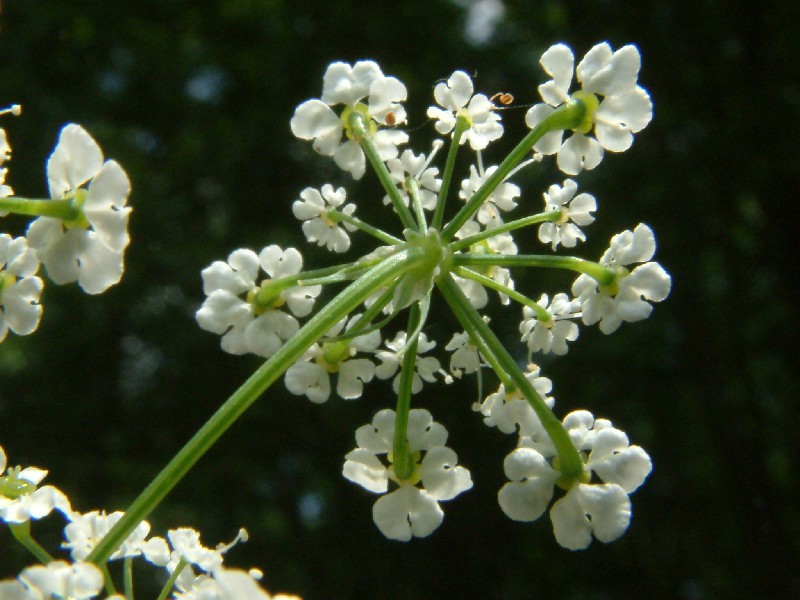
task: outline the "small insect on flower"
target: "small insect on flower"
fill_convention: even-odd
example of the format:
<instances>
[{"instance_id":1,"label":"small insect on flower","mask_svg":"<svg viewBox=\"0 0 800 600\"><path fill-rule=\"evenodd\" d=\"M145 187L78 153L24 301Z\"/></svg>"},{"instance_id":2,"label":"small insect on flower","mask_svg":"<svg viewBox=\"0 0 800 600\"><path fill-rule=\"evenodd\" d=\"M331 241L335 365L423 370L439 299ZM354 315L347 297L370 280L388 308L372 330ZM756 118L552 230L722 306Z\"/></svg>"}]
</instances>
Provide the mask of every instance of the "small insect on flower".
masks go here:
<instances>
[{"instance_id":1,"label":"small insect on flower","mask_svg":"<svg viewBox=\"0 0 800 600\"><path fill-rule=\"evenodd\" d=\"M494 102L496 100L505 107L509 105L514 102L514 97L511 93L505 92L498 92L489 98L490 102Z\"/></svg>"},{"instance_id":2,"label":"small insect on flower","mask_svg":"<svg viewBox=\"0 0 800 600\"><path fill-rule=\"evenodd\" d=\"M395 125L396 121L396 118L394 112L387 112L385 116L385 121L387 125L391 127Z\"/></svg>"}]
</instances>

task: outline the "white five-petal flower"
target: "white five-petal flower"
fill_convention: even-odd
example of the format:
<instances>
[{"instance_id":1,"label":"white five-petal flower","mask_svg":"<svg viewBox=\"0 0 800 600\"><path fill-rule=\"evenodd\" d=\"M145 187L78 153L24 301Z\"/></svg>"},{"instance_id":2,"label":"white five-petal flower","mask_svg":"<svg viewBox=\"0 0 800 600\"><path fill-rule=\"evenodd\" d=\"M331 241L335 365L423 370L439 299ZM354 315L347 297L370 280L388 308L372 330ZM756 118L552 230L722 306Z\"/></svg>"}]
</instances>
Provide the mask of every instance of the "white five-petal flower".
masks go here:
<instances>
[{"instance_id":1,"label":"white five-petal flower","mask_svg":"<svg viewBox=\"0 0 800 600\"><path fill-rule=\"evenodd\" d=\"M530 354L540 350L545 353L551 352L558 355L564 355L568 352L567 341L574 341L578 338L579 330L577 325L572 319L579 317L581 308L579 300L571 299L564 293L559 293L554 296L551 304L547 294L543 294L536 303L550 315L547 320L540 318L537 312L527 306L523 306L523 320L520 325L519 330L522 335L521 341L526 342Z\"/></svg>"},{"instance_id":2,"label":"white five-petal flower","mask_svg":"<svg viewBox=\"0 0 800 600\"><path fill-rule=\"evenodd\" d=\"M584 169L591 170L601 162L604 150L619 152L626 150L631 146L634 134L642 130L652 119L652 105L648 93L637 84L641 61L638 49L630 44L614 52L608 43L601 43L593 47L578 65L575 74L583 89L571 95L585 101L588 113L583 124L562 144L563 131L555 131L545 134L533 147L542 154L558 153L557 160L560 169L570 175L575 175ZM548 49L539 61L546 72L553 78L538 88L545 103L534 105L526 115L526 122L532 129L558 106L570 100L569 89L573 79L574 57L572 52L565 44L557 44ZM596 138L588 135L593 129Z\"/></svg>"},{"instance_id":3,"label":"white five-petal flower","mask_svg":"<svg viewBox=\"0 0 800 600\"><path fill-rule=\"evenodd\" d=\"M131 208L126 206L131 189L127 175L115 160L104 161L102 151L93 138L80 125L70 124L62 129L58 143L47 164L47 173L51 197L55 199L71 199L74 207L78 210L78 217L68 222L54 217L40 217L30 224L27 234L29 245L36 249L51 279L59 285L77 281L87 293L96 294L119 282L123 272L123 254L129 243L128 224Z\"/></svg>"},{"instance_id":4,"label":"white five-petal flower","mask_svg":"<svg viewBox=\"0 0 800 600\"><path fill-rule=\"evenodd\" d=\"M371 424L360 427L356 432L357 448L347 454L343 470L344 477L374 493L386 494L377 500L373 508L373 518L380 531L389 539L408 541L413 537L428 537L441 523L444 516L438 502L449 500L473 486L469 470L457 465L457 455L449 448L444 446L448 432L438 423L434 422L429 412L422 409L412 409L408 416L407 440L410 451L416 460L410 478L401 480L397 478L389 456L392 452L396 416L393 410L385 409L376 414ZM397 489L387 495L390 479L398 485ZM388 466L378 457L383 456Z\"/></svg>"},{"instance_id":5,"label":"white five-petal flower","mask_svg":"<svg viewBox=\"0 0 800 600\"><path fill-rule=\"evenodd\" d=\"M347 121L354 110L364 117L366 131L372 140L381 159L385 161L396 157L398 153L397 146L408 141L408 136L404 131L384 128L405 123L406 114L401 102L405 101L407 94L405 86L397 78L384 76L379 66L374 61L359 61L352 66L342 62L331 63L324 75L322 98L309 100L298 106L291 121L291 128L294 135L301 139L312 140L315 151L326 156L332 156L339 167L349 172L356 180L364 176L366 165L365 156ZM339 114L331 108L343 104L344 108Z\"/></svg>"},{"instance_id":6,"label":"white five-petal flower","mask_svg":"<svg viewBox=\"0 0 800 600\"><path fill-rule=\"evenodd\" d=\"M490 196L481 205L475 218L488 230L503 224L501 213L509 211L517 206L516 198L520 197L521 191L517 185L507 182L503 182L497 186ZM491 166L484 171L475 167L474 165L470 165L470 177L462 181L459 197L466 202L470 199L486 180L497 170L498 166Z\"/></svg>"},{"instance_id":7,"label":"white five-petal flower","mask_svg":"<svg viewBox=\"0 0 800 600\"><path fill-rule=\"evenodd\" d=\"M423 380L430 383L435 382L435 374L442 372L440 363L435 357L420 356L436 347L436 341L429 341L425 333L420 333L417 342L417 352L411 389L413 394L419 393L423 386ZM375 370L375 375L380 379L388 379L395 376L400 366L404 353L408 334L404 331L399 331L393 340L386 340L384 343L389 350L376 351L376 356L381 362ZM393 389L396 394L399 389L400 373L393 379Z\"/></svg>"},{"instance_id":8,"label":"white five-petal flower","mask_svg":"<svg viewBox=\"0 0 800 600\"><path fill-rule=\"evenodd\" d=\"M119 510L110 514L95 510L83 514L73 513L69 515L70 523L63 529L66 540L61 546L69 550L74 561L84 561L95 547L108 533L111 529L125 514ZM120 545L109 558L109 560L139 556L154 557L163 554L164 539L156 537L146 540L151 527L147 521L142 521Z\"/></svg>"},{"instance_id":9,"label":"white five-petal flower","mask_svg":"<svg viewBox=\"0 0 800 600\"><path fill-rule=\"evenodd\" d=\"M359 352L373 354L382 341L378 330L350 339L327 342L323 340L321 344L313 344L303 356L285 372L285 382L287 389L294 394L307 396L312 402L323 403L329 398L331 389L330 379L333 374L337 375L336 393L343 399L354 399L360 397L363 391L363 384L371 381L375 374L376 367L372 360L365 358L353 358ZM343 319L327 333L328 337L338 337L344 327L345 319ZM354 315L350 320L346 330L350 330L358 321L361 315Z\"/></svg>"},{"instance_id":10,"label":"white five-petal flower","mask_svg":"<svg viewBox=\"0 0 800 600\"><path fill-rule=\"evenodd\" d=\"M62 598L73 600L87 600L95 597L102 591L104 579L103 574L95 564L81 562L70 564L64 561L53 561L45 565L37 565L24 569L19 576L19 586L12 584L5 588L0 587L1 598L8 598L16 600Z\"/></svg>"},{"instance_id":11,"label":"white five-petal flower","mask_svg":"<svg viewBox=\"0 0 800 600\"><path fill-rule=\"evenodd\" d=\"M350 239L347 232L355 231L356 227L348 223L342 223L330 217L328 210L339 211L351 217L356 208L355 204L344 204L346 199L346 190L341 187L335 190L331 184L324 184L320 190L309 187L303 190L300 194L301 199L294 202L292 207L294 215L303 222L302 229L308 241L326 247L330 250L339 253L346 252L350 246Z\"/></svg>"},{"instance_id":12,"label":"white five-petal flower","mask_svg":"<svg viewBox=\"0 0 800 600\"><path fill-rule=\"evenodd\" d=\"M583 322L588 325L599 322L601 332L608 334L615 332L623 321L634 322L647 318L652 311L652 305L647 301L660 302L667 297L671 288L671 277L657 262L649 262L657 249L653 232L647 225L639 224L633 231L627 230L613 237L609 248L600 259L600 263L617 273L613 285L601 286L592 278L584 274L579 276L573 284L572 291L581 304ZM630 270L626 268L635 263L643 263Z\"/></svg>"},{"instance_id":13,"label":"white five-petal flower","mask_svg":"<svg viewBox=\"0 0 800 600\"><path fill-rule=\"evenodd\" d=\"M13 524L23 523L32 519L40 519L48 515L55 509L66 515L72 513L69 501L63 493L53 486L48 485L41 487L37 487L46 476L48 471L33 467L23 468L19 467L9 468L6 472L7 462L4 450L0 446L0 520Z\"/></svg>"},{"instance_id":14,"label":"white five-petal flower","mask_svg":"<svg viewBox=\"0 0 800 600\"><path fill-rule=\"evenodd\" d=\"M570 179L565 179L563 187L556 184L552 185L544 194L545 212L561 210L561 218L557 221L548 221L540 225L538 234L539 240L545 243L551 243L554 252L559 244L571 249L576 246L578 240L585 241L585 234L578 226L585 226L591 224L595 219L591 212L595 211L597 207L595 199L592 195L585 193L575 196L577 189L577 183Z\"/></svg>"},{"instance_id":15,"label":"white five-petal flower","mask_svg":"<svg viewBox=\"0 0 800 600\"><path fill-rule=\"evenodd\" d=\"M35 274L40 266L36 252L28 246L27 240L23 237L13 238L6 234L0 234L0 343L4 340L9 330L19 335L27 335L35 331L38 326L43 310L39 302L43 286L42 280Z\"/></svg>"},{"instance_id":16,"label":"white five-petal flower","mask_svg":"<svg viewBox=\"0 0 800 600\"><path fill-rule=\"evenodd\" d=\"M429 118L436 119L435 128L441 134L445 135L454 130L458 116L469 118L470 126L460 140L462 144L468 139L473 150L484 150L490 142L500 139L503 133L500 116L495 110L495 105L483 94L473 94L474 89L471 78L462 71L455 71L447 81L438 83L434 89L434 97L438 105L429 107L427 113Z\"/></svg>"},{"instance_id":17,"label":"white five-petal flower","mask_svg":"<svg viewBox=\"0 0 800 600\"><path fill-rule=\"evenodd\" d=\"M572 550L585 549L591 542L592 535L602 542L610 542L618 538L627 530L631 516L631 505L628 496L642 484L652 469L650 458L640 446L631 446L625 433L613 427L608 420L596 419L588 411L575 411L565 417L563 424L576 448L586 456L583 475L579 481L573 481L565 496L556 501L550 512L555 536L559 545ZM534 439L521 439L521 445L507 456L504 463L505 474L511 481L503 486L498 495L499 504L506 515L516 521L533 521L541 516L552 499L555 485L561 474L553 460L556 455L555 447L545 435ZM597 476L603 483L591 483L593 475Z\"/></svg>"},{"instance_id":18,"label":"white five-petal flower","mask_svg":"<svg viewBox=\"0 0 800 600\"><path fill-rule=\"evenodd\" d=\"M296 317L304 317L310 313L315 299L321 291L321 285L303 286L277 281L297 275L302 270L302 256L296 249L288 247L285 251L275 244L264 248L258 255L247 249L240 249L231 253L227 262L217 261L202 271L206 300L196 314L196 318L201 328L222 335L221 345L224 351L234 354L244 354L250 352L265 357L271 356L300 328ZM258 286L256 282L260 268L269 276ZM280 310L284 303L293 314Z\"/></svg>"},{"instance_id":19,"label":"white five-petal flower","mask_svg":"<svg viewBox=\"0 0 800 600\"><path fill-rule=\"evenodd\" d=\"M435 141L433 152L426 158L425 154L416 155L409 149L404 150L400 157L387 160L387 166L391 179L399 188L400 195L407 207L409 203L409 197L406 180L409 176L418 183L421 206L427 210L433 210L436 206L437 194L441 187L441 181L438 177L439 171L437 167L430 167L429 165L435 154L442 144L441 140L437 140L438 145ZM386 206L392 202L387 194L382 201Z\"/></svg>"}]
</instances>

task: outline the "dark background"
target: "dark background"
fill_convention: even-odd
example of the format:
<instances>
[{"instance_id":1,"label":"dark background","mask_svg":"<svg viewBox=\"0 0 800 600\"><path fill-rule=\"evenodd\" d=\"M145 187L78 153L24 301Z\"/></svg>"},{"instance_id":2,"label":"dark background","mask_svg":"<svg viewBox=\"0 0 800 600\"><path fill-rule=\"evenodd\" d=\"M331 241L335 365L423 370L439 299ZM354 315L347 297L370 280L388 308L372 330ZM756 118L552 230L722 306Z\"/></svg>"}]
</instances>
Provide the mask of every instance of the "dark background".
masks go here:
<instances>
[{"instance_id":1,"label":"dark background","mask_svg":"<svg viewBox=\"0 0 800 600\"><path fill-rule=\"evenodd\" d=\"M81 511L123 509L225 398L261 363L257 358L222 354L218 337L198 329L192 316L202 299L200 270L238 247L298 246L312 268L331 264L337 258L307 246L290 207L301 188L345 184L361 215L390 228L390 211L373 209L383 195L369 175L357 184L290 134L288 122L299 102L319 95L325 66L334 60L374 59L408 86L412 149L427 152L431 129L424 116L434 83L459 67L474 75L479 91L511 91L520 105L538 101L536 86L547 78L536 62L548 45L564 40L579 58L598 41L638 44L644 59L640 82L654 98L654 120L623 156L608 155L599 168L578 178L581 189L595 193L601 208L580 255L597 259L612 234L645 221L660 241L657 258L673 276L673 293L644 324L625 325L611 338L585 326L566 358L542 361L555 386L558 415L582 406L611 419L651 454L655 471L633 498L635 516L625 537L572 554L555 544L547 517L527 526L505 519L495 501L503 480L502 463L514 440L484 426L469 408L475 393L471 383L432 387L415 400L449 428L450 444L473 474L474 490L444 505L446 521L430 538L405 544L384 540L371 521L372 495L340 477L343 455L354 446L353 430L393 401L388 383L372 384L362 400L316 406L276 385L228 432L150 518L156 534L181 524L199 528L207 545L232 538L240 525L248 528L252 541L230 552L229 565L262 567L266 587L316 598L680 598L789 597L799 595L798 424L796 238L798 171L798 3L784 2L510 1L488 36L469 29L469 4L438 1L400 3L141 0L137 2L5 0L0 17L0 104L22 103L23 117L1 119L14 151L8 181L21 196L46 195L43 165L64 122L79 122L124 166L133 182L131 236L123 281L99 297L88 297L75 286L45 288L43 321L34 336L8 338L0 347L0 440L12 464L43 466ZM525 200L538 208L545 187L563 179L550 162L519 177ZM568 289L572 275L534 272L517 277L517 287L531 295ZM32 560L0 529L0 577L11 577ZM493 326L521 358L517 308L494 312ZM486 157L489 165L521 135L524 107L504 113L507 135ZM58 517L33 529L48 548L58 543ZM439 318L426 331L444 345L454 324ZM137 580L141 598L156 596L145 568ZM8 216L2 230L20 235L26 222ZM523 251L541 251L534 239L521 242ZM369 240L356 236L355 250L366 249Z\"/></svg>"}]
</instances>

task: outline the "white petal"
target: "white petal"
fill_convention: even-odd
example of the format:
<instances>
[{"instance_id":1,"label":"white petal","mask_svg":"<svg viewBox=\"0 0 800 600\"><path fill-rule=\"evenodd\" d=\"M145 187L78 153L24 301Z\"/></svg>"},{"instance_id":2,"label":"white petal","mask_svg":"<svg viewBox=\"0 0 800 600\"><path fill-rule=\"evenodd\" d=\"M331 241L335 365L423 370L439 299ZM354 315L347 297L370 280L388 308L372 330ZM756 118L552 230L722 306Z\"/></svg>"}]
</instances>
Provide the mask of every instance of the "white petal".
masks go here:
<instances>
[{"instance_id":1,"label":"white petal","mask_svg":"<svg viewBox=\"0 0 800 600\"><path fill-rule=\"evenodd\" d=\"M88 192L83 209L84 214L101 241L112 251L120 252L129 244L128 223L131 209L125 206L131 189L130 183L126 174L117 162L110 160L105 163L89 185Z\"/></svg>"},{"instance_id":2,"label":"white petal","mask_svg":"<svg viewBox=\"0 0 800 600\"><path fill-rule=\"evenodd\" d=\"M314 362L301 362L293 364L286 372L284 378L287 389L294 394L299 395L306 395L312 402L321 403L326 402L330 395L330 377L325 368Z\"/></svg>"},{"instance_id":3,"label":"white petal","mask_svg":"<svg viewBox=\"0 0 800 600\"><path fill-rule=\"evenodd\" d=\"M373 508L373 518L380 531L388 538L400 541L409 541L412 536L419 537L427 537L443 522L443 513L435 499L426 493L410 485L402 485L399 489L392 493L378 499Z\"/></svg>"},{"instance_id":4,"label":"white petal","mask_svg":"<svg viewBox=\"0 0 800 600\"><path fill-rule=\"evenodd\" d=\"M334 160L339 167L346 171L350 172L354 179L358 180L364 175L366 168L365 156L358 143L352 140L348 140L340 145L333 153Z\"/></svg>"},{"instance_id":5,"label":"white petal","mask_svg":"<svg viewBox=\"0 0 800 600\"><path fill-rule=\"evenodd\" d=\"M557 44L552 46L541 56L540 63L544 69L553 79L551 85L544 84L538 88L544 101L553 106L557 106L564 102L568 99L569 89L573 76L574 56L570 48L563 44Z\"/></svg>"},{"instance_id":6,"label":"white petal","mask_svg":"<svg viewBox=\"0 0 800 600\"><path fill-rule=\"evenodd\" d=\"M436 446L427 451L421 463L420 473L425 490L434 498L440 501L450 500L464 491L470 489L473 485L469 471L463 467L457 466L457 455L452 449L442 446Z\"/></svg>"},{"instance_id":7,"label":"white petal","mask_svg":"<svg viewBox=\"0 0 800 600\"><path fill-rule=\"evenodd\" d=\"M96 175L103 163L103 155L100 148L92 137L80 126L76 124L69 124L61 130L58 143L53 153L48 160L47 171L51 197L60 198L70 191L75 191L87 181Z\"/></svg>"},{"instance_id":8,"label":"white petal","mask_svg":"<svg viewBox=\"0 0 800 600\"><path fill-rule=\"evenodd\" d=\"M363 391L363 384L371 381L375 373L375 365L369 359L352 359L347 361L341 366L338 374L337 387L337 394L344 399L352 399L360 397Z\"/></svg>"},{"instance_id":9,"label":"white petal","mask_svg":"<svg viewBox=\"0 0 800 600\"><path fill-rule=\"evenodd\" d=\"M565 173L571 175L576 175L583 169L590 170L596 167L602 160L604 154L602 146L593 138L580 134L574 133L571 137L564 142L558 152L557 161L559 168Z\"/></svg>"},{"instance_id":10,"label":"white petal","mask_svg":"<svg viewBox=\"0 0 800 600\"><path fill-rule=\"evenodd\" d=\"M343 474L346 479L360 485L369 491L376 493L385 493L388 488L388 471L375 454L365 449L359 448L352 451L345 456L346 460L343 469Z\"/></svg>"},{"instance_id":11,"label":"white petal","mask_svg":"<svg viewBox=\"0 0 800 600\"><path fill-rule=\"evenodd\" d=\"M601 542L611 542L622 536L629 526L631 515L631 505L628 496L620 486L614 484L596 485L582 485L576 490L583 510L589 515L594 535Z\"/></svg>"}]
</instances>

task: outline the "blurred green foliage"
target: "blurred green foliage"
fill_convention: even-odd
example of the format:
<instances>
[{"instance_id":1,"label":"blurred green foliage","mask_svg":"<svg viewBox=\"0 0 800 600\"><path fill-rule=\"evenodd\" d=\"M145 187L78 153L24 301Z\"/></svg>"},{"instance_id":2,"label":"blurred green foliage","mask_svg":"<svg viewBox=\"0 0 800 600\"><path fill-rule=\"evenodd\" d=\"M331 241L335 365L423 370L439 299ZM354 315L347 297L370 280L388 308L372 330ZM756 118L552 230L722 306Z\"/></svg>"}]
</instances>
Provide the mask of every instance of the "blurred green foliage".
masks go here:
<instances>
[{"instance_id":1,"label":"blurred green foliage","mask_svg":"<svg viewBox=\"0 0 800 600\"><path fill-rule=\"evenodd\" d=\"M80 510L121 510L260 361L224 355L217 337L199 330L192 316L202 298L200 270L238 247L260 248L269 243L303 247L308 265L331 265L332 256L306 246L290 204L306 185L344 184L364 216L390 227L390 210L372 211L383 195L369 176L358 184L292 137L287 124L297 103L320 94L323 70L332 60L374 59L408 86L413 149L426 152L431 127L423 117L434 83L460 68L473 74L481 92L510 91L519 105L537 101L536 86L546 78L536 61L556 41L568 42L579 56L600 40L638 44L644 59L640 82L654 97L654 120L624 156L609 155L597 170L579 176L580 187L597 196L600 209L582 256L598 257L612 234L645 221L654 228L660 245L656 258L673 274L673 295L645 323L624 326L612 338L586 327L567 357L542 362L554 383L559 415L582 406L611 419L652 455L655 472L633 499L635 514L630 531L616 543L573 554L555 545L547 518L529 526L511 522L498 510L495 493L504 480L501 464L514 441L487 428L470 412L473 390L465 382L418 398L451 431L450 444L473 473L475 489L445 506L445 523L431 538L403 545L383 539L370 520L373 497L340 477L343 455L354 446L353 430L393 401L388 384L371 385L362 400L316 406L276 385L221 440L150 518L156 533L181 524L200 528L208 545L232 538L240 525L251 531L251 541L230 553L231 565L263 567L267 588L298 592L306 598L631 598L799 597L797 282L795 230L800 163L795 141L800 110L798 4L772 1L506 1L504 14L484 41L465 35L478 2L284 2L277 0L5 1L0 16L0 104L22 103L23 117L2 119L14 152L9 181L21 195L45 195L44 163L64 122L79 122L126 168L133 182L131 240L123 282L99 297L88 297L74 287L46 286L44 318L35 336L7 339L0 347L0 440L13 464L42 465ZM0 530L0 577L11 577L31 560ZM549 165L522 177L525 199L538 206L541 190L563 178ZM572 276L549 273L516 282L528 295L567 289ZM504 113L506 139L486 157L489 164L522 133L524 107ZM523 357L515 327L519 310L497 311L492 326ZM58 528L46 523L35 526L45 546L58 544ZM427 330L445 343L451 323L437 318ZM25 222L9 216L2 230L22 234ZM152 597L154 584L139 576L140 598Z\"/></svg>"}]
</instances>

